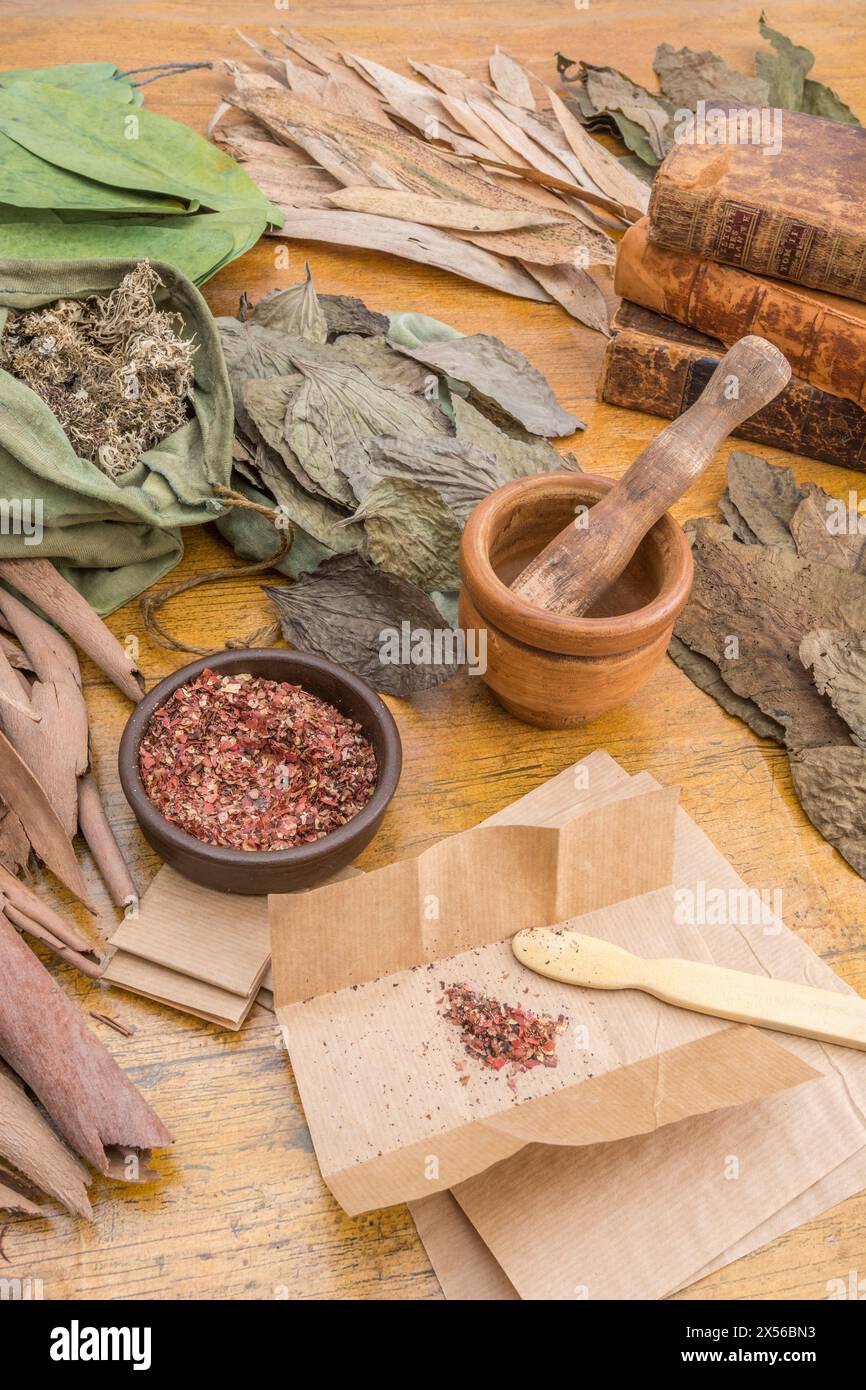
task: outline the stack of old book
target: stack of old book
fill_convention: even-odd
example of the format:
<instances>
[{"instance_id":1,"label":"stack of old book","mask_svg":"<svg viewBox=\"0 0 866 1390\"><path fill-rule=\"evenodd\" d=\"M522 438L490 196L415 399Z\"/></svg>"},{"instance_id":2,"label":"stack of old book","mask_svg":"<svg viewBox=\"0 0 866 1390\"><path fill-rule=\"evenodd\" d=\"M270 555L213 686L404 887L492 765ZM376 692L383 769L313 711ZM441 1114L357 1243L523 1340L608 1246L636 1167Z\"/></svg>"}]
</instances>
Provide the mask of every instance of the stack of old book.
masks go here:
<instances>
[{"instance_id":1,"label":"stack of old book","mask_svg":"<svg viewBox=\"0 0 866 1390\"><path fill-rule=\"evenodd\" d=\"M736 432L742 437L829 462L857 468L866 464L866 129L789 111L773 113L782 125L774 144L747 141L748 125L731 125L731 138L724 143L682 142L675 146L656 174L648 216L632 227L621 242L614 284L623 301L615 317L599 389L601 400L671 418L685 410L701 392L725 348L749 332L768 338L787 355L795 375L786 390Z\"/></svg>"}]
</instances>

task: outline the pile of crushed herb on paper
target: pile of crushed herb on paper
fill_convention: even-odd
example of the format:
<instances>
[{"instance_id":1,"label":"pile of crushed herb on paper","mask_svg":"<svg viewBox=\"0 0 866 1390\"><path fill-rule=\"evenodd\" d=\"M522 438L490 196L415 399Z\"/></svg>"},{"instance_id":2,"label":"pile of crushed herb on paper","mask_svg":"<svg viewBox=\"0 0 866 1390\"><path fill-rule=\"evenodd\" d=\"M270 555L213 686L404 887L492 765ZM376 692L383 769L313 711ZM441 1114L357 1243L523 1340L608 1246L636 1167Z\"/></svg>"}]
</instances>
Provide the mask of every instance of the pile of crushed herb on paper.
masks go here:
<instances>
[{"instance_id":1,"label":"pile of crushed herb on paper","mask_svg":"<svg viewBox=\"0 0 866 1390\"><path fill-rule=\"evenodd\" d=\"M209 670L179 689L153 714L139 749L139 767L146 794L166 819L205 843L252 851L282 850L317 840L351 820L371 799L378 779L375 753L357 724L300 686L245 674L225 676Z\"/></svg>"},{"instance_id":2,"label":"pile of crushed herb on paper","mask_svg":"<svg viewBox=\"0 0 866 1390\"><path fill-rule=\"evenodd\" d=\"M108 476L117 477L131 469L147 449L160 442L189 419L196 345L182 334L182 315L157 308L155 294L163 282L146 260L126 274L114 292L81 300L60 299L43 308L28 311L10 310L0 342L0 367L23 382L46 402L78 455L94 463Z\"/></svg>"},{"instance_id":3,"label":"pile of crushed herb on paper","mask_svg":"<svg viewBox=\"0 0 866 1390\"><path fill-rule=\"evenodd\" d=\"M526 1009L505 1004L476 992L463 982L447 986L442 982L440 986L444 992L436 1004L448 1003L443 1016L461 1030L461 1040L467 1052L485 1066L497 1071L509 1066L509 1078L540 1065L554 1069L558 1064L556 1053L557 1037L568 1029L568 1020L562 1015L555 1019L547 1016L539 1016ZM460 1078L461 1084L468 1084L469 1077L465 1075Z\"/></svg>"},{"instance_id":4,"label":"pile of crushed herb on paper","mask_svg":"<svg viewBox=\"0 0 866 1390\"><path fill-rule=\"evenodd\" d=\"M402 633L404 623L424 635L457 625L458 552L462 527L475 504L500 485L523 475L579 467L571 455L558 453L548 438L568 436L584 425L558 403L545 377L518 351L487 334L462 335L449 326L420 314L385 315L371 311L357 298L317 294L309 270L304 281L265 295L255 306L243 299L239 317L217 320L234 399L236 432L232 486L250 501L273 506L292 523L294 542L281 570L296 582L267 590L277 608L283 635L290 643L342 663L384 692L403 697L441 682L459 670L457 659L387 664L380 659L384 633ZM274 529L268 518L236 510L219 519L219 529L245 559L262 560L274 553Z\"/></svg>"}]
</instances>

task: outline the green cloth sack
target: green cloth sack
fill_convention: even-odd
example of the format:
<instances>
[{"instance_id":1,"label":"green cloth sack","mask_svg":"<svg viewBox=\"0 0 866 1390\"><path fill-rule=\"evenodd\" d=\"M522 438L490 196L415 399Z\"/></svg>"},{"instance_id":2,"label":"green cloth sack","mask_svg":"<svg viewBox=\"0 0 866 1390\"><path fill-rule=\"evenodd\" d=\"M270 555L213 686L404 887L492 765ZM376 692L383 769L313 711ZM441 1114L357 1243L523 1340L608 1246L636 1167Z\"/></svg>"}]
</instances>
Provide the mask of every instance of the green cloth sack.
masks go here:
<instances>
[{"instance_id":1,"label":"green cloth sack","mask_svg":"<svg viewBox=\"0 0 866 1390\"><path fill-rule=\"evenodd\" d=\"M158 580L178 562L184 553L180 528L214 519L223 510L212 489L230 485L234 407L217 331L208 306L192 282L166 262L151 261L165 288L159 292L160 305L182 314L184 335L195 339L193 416L116 480L107 476L93 463L78 456L47 404L24 384L0 369L0 557L49 558L101 614L109 614ZM38 308L60 298L83 298L112 291L137 262L115 258L74 261L0 260L0 333L10 309ZM15 503L41 504L43 533L40 544L30 543L7 522Z\"/></svg>"}]
</instances>

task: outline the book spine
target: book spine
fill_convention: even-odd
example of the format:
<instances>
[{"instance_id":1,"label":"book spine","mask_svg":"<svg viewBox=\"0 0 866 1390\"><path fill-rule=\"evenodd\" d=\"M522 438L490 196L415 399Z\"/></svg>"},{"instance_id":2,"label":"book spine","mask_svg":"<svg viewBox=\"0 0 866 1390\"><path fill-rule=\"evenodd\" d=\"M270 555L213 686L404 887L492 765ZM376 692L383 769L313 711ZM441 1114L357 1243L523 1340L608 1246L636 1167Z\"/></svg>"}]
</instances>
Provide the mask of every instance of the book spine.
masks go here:
<instances>
[{"instance_id":1,"label":"book spine","mask_svg":"<svg viewBox=\"0 0 866 1390\"><path fill-rule=\"evenodd\" d=\"M620 245L615 276L615 291L624 297L730 345L746 334L763 336L787 356L795 375L836 396L866 404L866 319L843 313L807 293L773 280L761 279L745 271L658 246L648 240L646 228L639 223L631 227Z\"/></svg>"},{"instance_id":2,"label":"book spine","mask_svg":"<svg viewBox=\"0 0 866 1390\"><path fill-rule=\"evenodd\" d=\"M608 404L638 410L670 419L682 414L697 399L717 367L722 352L709 352L697 347L622 329L607 344L599 385L599 398ZM776 399L733 432L739 438L852 469L866 469L866 412L854 403L833 396L795 378Z\"/></svg>"},{"instance_id":3,"label":"book spine","mask_svg":"<svg viewBox=\"0 0 866 1390\"><path fill-rule=\"evenodd\" d=\"M866 302L866 225L863 232L838 229L815 213L806 216L760 206L746 198L733 198L715 187L685 187L664 169L655 180L649 208L650 240L668 248L688 251L706 259Z\"/></svg>"}]
</instances>

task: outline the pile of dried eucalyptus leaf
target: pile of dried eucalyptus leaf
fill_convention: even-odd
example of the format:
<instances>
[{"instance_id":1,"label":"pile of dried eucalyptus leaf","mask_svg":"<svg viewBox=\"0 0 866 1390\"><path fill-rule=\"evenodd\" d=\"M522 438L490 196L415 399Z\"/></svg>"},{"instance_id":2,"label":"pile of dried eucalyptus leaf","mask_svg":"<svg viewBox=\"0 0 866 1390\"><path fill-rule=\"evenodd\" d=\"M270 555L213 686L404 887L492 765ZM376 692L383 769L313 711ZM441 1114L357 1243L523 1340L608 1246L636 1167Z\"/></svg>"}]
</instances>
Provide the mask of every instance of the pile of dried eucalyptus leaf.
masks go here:
<instances>
[{"instance_id":1,"label":"pile of dried eucalyptus leaf","mask_svg":"<svg viewBox=\"0 0 866 1390\"><path fill-rule=\"evenodd\" d=\"M239 160L285 218L280 234L385 252L444 269L517 296L559 304L587 325L606 332L608 317L604 296L587 268L612 265L616 249L610 234L638 218L647 208L648 186L591 136L552 90L499 48L489 59L490 83L432 63L410 62L421 81L283 27L270 31L278 41L276 52L246 39L265 62L264 72L228 59L224 65L233 81L211 124L212 137ZM223 120L231 109L247 119Z\"/></svg>"},{"instance_id":2,"label":"pile of dried eucalyptus leaf","mask_svg":"<svg viewBox=\"0 0 866 1390\"><path fill-rule=\"evenodd\" d=\"M644 165L655 169L674 143L679 113L695 110L700 101L728 100L808 113L847 123L861 124L852 111L829 87L806 76L815 64L814 54L768 26L763 15L759 19L760 36L773 47L760 49L755 54L756 75L750 76L729 68L722 58L709 51L677 50L665 42L658 46L653 63L662 90L653 93L614 68L576 62L557 53L558 71L568 90L567 106L588 130L616 134Z\"/></svg>"},{"instance_id":3,"label":"pile of dried eucalyptus leaf","mask_svg":"<svg viewBox=\"0 0 866 1390\"><path fill-rule=\"evenodd\" d=\"M866 877L866 517L813 484L798 485L791 471L744 452L733 452L728 463L728 487L719 504L727 525L703 518L690 525L695 563L693 595L677 624L669 653L684 672L729 712L744 720L759 736L773 740L788 750L794 788L809 819L862 877Z\"/></svg>"},{"instance_id":4,"label":"pile of dried eucalyptus leaf","mask_svg":"<svg viewBox=\"0 0 866 1390\"><path fill-rule=\"evenodd\" d=\"M294 530L286 571L296 580L290 588L271 590L287 640L343 663L389 693L401 695L433 685L454 673L455 664L421 660L383 668L379 661L380 634L384 629L433 631L455 621L459 540L470 510L489 492L515 477L578 465L556 451L546 438L567 436L583 425L558 404L544 376L520 353L487 334L461 336L454 329L418 314L385 316L368 310L359 299L316 294L308 269L305 282L266 295L253 307L244 301L239 319L217 319L234 398L236 421L234 485L252 501L273 501ZM219 524L239 552L257 560L274 548L271 524L257 514L234 512Z\"/></svg>"}]
</instances>

